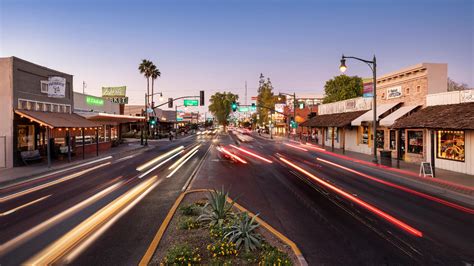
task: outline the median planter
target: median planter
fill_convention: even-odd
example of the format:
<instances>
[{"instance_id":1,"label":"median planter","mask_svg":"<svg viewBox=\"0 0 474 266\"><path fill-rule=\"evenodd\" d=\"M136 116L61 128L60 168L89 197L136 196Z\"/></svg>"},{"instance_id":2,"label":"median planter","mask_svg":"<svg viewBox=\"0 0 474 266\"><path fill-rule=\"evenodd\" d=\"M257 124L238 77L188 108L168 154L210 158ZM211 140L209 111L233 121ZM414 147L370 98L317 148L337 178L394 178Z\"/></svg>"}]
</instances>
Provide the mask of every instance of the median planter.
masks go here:
<instances>
[{"instance_id":1,"label":"median planter","mask_svg":"<svg viewBox=\"0 0 474 266\"><path fill-rule=\"evenodd\" d=\"M246 211L242 206L233 203L231 199L227 198L224 191L216 191L212 192L200 190L183 194L174 205L160 229L140 264L187 265L210 264L219 265L306 265L305 261L295 244L256 216Z\"/></svg>"}]
</instances>

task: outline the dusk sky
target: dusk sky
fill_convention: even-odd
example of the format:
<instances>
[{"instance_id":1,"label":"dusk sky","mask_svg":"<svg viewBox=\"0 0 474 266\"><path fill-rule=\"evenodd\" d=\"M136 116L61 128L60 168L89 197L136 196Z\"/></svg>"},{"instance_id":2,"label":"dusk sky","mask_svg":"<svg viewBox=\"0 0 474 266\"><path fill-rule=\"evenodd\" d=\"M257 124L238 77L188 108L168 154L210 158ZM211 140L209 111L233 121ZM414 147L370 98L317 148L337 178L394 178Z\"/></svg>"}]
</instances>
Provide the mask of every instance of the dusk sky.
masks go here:
<instances>
[{"instance_id":1,"label":"dusk sky","mask_svg":"<svg viewBox=\"0 0 474 266\"><path fill-rule=\"evenodd\" d=\"M74 75L74 91L82 91L82 81L87 83L86 93L100 95L102 86L126 85L131 103L142 104L146 85L145 79L136 69L143 58L152 60L163 73L156 83L156 91L163 91L166 97L174 97L186 94L198 94L199 90L205 89L208 97L216 91L231 91L240 95L243 102L245 80L248 82L248 96L255 96L260 72L271 79L276 91L318 93L322 94L325 81L339 74L339 61L342 53L369 59L375 54L378 61L378 71L380 75L422 62L448 63L448 76L473 88L474 58L474 0L384 1L244 1L178 0L174 1L49 1L0 0L0 55L17 57ZM359 61L348 61L348 75L370 77L370 69Z\"/></svg>"}]
</instances>

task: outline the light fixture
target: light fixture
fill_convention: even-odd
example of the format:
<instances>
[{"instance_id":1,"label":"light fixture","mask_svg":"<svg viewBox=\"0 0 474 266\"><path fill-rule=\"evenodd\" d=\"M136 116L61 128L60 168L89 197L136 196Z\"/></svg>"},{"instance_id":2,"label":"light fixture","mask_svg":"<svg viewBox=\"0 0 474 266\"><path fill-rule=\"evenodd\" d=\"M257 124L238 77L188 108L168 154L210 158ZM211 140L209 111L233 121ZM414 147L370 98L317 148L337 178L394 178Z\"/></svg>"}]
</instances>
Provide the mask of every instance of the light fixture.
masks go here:
<instances>
[{"instance_id":1,"label":"light fixture","mask_svg":"<svg viewBox=\"0 0 474 266\"><path fill-rule=\"evenodd\" d=\"M159 101L162 102L163 100L163 95L161 92L160 95Z\"/></svg>"},{"instance_id":2,"label":"light fixture","mask_svg":"<svg viewBox=\"0 0 474 266\"><path fill-rule=\"evenodd\" d=\"M347 66L346 66L344 57L342 57L340 63L341 61L340 70L343 74L347 69Z\"/></svg>"}]
</instances>

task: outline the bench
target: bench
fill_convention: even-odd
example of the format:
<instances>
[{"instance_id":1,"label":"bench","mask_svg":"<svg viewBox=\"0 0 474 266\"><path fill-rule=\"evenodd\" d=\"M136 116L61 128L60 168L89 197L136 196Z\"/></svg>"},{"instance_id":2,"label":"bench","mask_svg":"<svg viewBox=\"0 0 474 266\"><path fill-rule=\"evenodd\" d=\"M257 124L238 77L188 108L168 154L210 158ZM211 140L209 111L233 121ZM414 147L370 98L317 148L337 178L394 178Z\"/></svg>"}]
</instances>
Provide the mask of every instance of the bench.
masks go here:
<instances>
[{"instance_id":1,"label":"bench","mask_svg":"<svg viewBox=\"0 0 474 266\"><path fill-rule=\"evenodd\" d=\"M33 161L42 160L42 156L40 155L39 150L33 150L31 151L22 151L21 154L21 158L24 164L27 165L28 165L27 161Z\"/></svg>"}]
</instances>

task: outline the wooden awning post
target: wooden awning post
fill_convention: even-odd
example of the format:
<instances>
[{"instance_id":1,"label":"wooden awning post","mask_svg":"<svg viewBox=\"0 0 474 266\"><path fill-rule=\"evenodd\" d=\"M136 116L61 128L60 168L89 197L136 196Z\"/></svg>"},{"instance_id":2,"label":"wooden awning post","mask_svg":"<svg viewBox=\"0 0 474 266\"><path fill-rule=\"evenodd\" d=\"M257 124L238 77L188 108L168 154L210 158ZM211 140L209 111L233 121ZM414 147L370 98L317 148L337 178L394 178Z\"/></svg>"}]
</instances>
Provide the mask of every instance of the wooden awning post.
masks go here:
<instances>
[{"instance_id":1,"label":"wooden awning post","mask_svg":"<svg viewBox=\"0 0 474 266\"><path fill-rule=\"evenodd\" d=\"M47 156L48 168L51 168L51 155L50 138L50 128L48 127L46 127L47 139Z\"/></svg>"},{"instance_id":2,"label":"wooden awning post","mask_svg":"<svg viewBox=\"0 0 474 266\"><path fill-rule=\"evenodd\" d=\"M335 132L335 127L332 127L332 134L331 139L332 137L331 144L331 149L334 153L334 144L335 138L335 134L334 130Z\"/></svg>"},{"instance_id":3,"label":"wooden awning post","mask_svg":"<svg viewBox=\"0 0 474 266\"><path fill-rule=\"evenodd\" d=\"M84 160L85 158L85 130L86 129L82 128L82 156Z\"/></svg>"},{"instance_id":4,"label":"wooden awning post","mask_svg":"<svg viewBox=\"0 0 474 266\"><path fill-rule=\"evenodd\" d=\"M71 162L71 143L70 132L68 128L66 131L66 135L68 147L68 161Z\"/></svg>"},{"instance_id":5,"label":"wooden awning post","mask_svg":"<svg viewBox=\"0 0 474 266\"><path fill-rule=\"evenodd\" d=\"M96 131L96 156L99 156L99 129L97 126Z\"/></svg>"}]
</instances>

